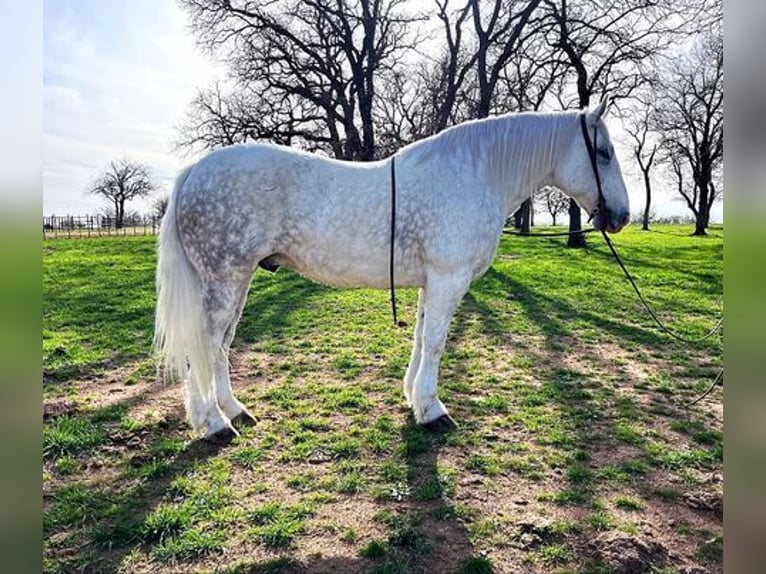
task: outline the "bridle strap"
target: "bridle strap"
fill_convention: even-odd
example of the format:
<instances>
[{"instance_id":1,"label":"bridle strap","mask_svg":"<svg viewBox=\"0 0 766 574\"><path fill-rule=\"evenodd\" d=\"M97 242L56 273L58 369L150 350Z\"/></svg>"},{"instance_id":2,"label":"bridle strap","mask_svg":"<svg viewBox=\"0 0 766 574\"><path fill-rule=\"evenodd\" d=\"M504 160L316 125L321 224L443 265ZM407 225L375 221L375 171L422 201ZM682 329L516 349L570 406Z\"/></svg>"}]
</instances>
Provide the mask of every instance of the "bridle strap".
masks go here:
<instances>
[{"instance_id":1,"label":"bridle strap","mask_svg":"<svg viewBox=\"0 0 766 574\"><path fill-rule=\"evenodd\" d=\"M586 113L581 113L579 117L580 121L580 125L584 141L587 149L597 188L598 194L597 216L602 219L600 220L602 231L605 226L607 213L606 210L606 203L603 191L602 184L597 164L596 146L597 144L597 127L594 125L593 134L593 140L592 143L588 135L586 119ZM591 214L589 220L593 218L593 214Z\"/></svg>"}]
</instances>

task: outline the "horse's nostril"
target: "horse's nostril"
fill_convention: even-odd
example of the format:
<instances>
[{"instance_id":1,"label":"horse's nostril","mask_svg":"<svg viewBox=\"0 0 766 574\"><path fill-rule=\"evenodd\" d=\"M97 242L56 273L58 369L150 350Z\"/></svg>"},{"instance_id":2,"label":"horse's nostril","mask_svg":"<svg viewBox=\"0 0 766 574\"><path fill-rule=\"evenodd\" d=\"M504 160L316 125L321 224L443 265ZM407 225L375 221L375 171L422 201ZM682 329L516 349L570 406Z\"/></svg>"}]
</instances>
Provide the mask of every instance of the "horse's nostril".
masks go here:
<instances>
[{"instance_id":1,"label":"horse's nostril","mask_svg":"<svg viewBox=\"0 0 766 574\"><path fill-rule=\"evenodd\" d=\"M623 213L621 218L620 221L621 226L627 225L629 222L630 218L630 214L628 212L624 212L626 213Z\"/></svg>"}]
</instances>

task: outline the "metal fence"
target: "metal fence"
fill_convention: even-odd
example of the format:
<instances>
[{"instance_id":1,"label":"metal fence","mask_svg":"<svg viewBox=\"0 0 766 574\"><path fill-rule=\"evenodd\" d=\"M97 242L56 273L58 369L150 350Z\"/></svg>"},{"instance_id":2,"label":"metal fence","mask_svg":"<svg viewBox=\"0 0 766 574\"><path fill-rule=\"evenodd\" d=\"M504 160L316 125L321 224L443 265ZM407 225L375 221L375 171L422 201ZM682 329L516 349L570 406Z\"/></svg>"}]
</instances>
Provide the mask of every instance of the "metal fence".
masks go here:
<instances>
[{"instance_id":1,"label":"metal fence","mask_svg":"<svg viewBox=\"0 0 766 574\"><path fill-rule=\"evenodd\" d=\"M75 216L71 215L61 216L43 216L43 235L45 239L120 236L154 235L159 231L160 218L154 215L130 215L125 217L122 226L117 226L115 218L107 215L83 215Z\"/></svg>"}]
</instances>

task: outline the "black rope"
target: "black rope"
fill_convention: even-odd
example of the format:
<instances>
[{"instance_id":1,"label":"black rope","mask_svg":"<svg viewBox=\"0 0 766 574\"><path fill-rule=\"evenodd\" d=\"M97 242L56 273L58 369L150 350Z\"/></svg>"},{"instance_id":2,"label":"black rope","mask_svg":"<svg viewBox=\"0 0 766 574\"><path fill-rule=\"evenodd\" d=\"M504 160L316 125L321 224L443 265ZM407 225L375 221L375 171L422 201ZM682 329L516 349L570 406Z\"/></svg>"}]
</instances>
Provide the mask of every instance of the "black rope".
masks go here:
<instances>
[{"instance_id":1,"label":"black rope","mask_svg":"<svg viewBox=\"0 0 766 574\"><path fill-rule=\"evenodd\" d=\"M609 237L603 230L602 235L616 260L628 280L645 308L648 312L656 324L665 332L672 337L678 340L686 343L693 344L706 340L719 331L722 325L723 318L722 316L714 327L702 337L691 339L683 337L662 323L643 296L629 272L619 256Z\"/></svg>"},{"instance_id":2,"label":"black rope","mask_svg":"<svg viewBox=\"0 0 766 574\"><path fill-rule=\"evenodd\" d=\"M395 158L393 155L390 162L391 168L391 208L390 231L389 277L390 289L390 296L393 320L395 327L398 323L397 318L397 310L395 294L394 259L396 221L396 190L395 167Z\"/></svg>"},{"instance_id":3,"label":"black rope","mask_svg":"<svg viewBox=\"0 0 766 574\"><path fill-rule=\"evenodd\" d=\"M391 156L391 207L390 238L389 273L390 294L392 314L394 325L398 327L407 327L406 323L397 320L397 309L395 291L395 273L394 269L395 263L394 259L395 247L396 217L396 189L395 166L395 156Z\"/></svg>"},{"instance_id":4,"label":"black rope","mask_svg":"<svg viewBox=\"0 0 766 574\"><path fill-rule=\"evenodd\" d=\"M718 373L716 377L712 383L704 393L687 404L684 405L684 408L689 408L702 400L710 394L721 381L721 385L723 385L722 379L723 375L723 368L721 368Z\"/></svg>"}]
</instances>

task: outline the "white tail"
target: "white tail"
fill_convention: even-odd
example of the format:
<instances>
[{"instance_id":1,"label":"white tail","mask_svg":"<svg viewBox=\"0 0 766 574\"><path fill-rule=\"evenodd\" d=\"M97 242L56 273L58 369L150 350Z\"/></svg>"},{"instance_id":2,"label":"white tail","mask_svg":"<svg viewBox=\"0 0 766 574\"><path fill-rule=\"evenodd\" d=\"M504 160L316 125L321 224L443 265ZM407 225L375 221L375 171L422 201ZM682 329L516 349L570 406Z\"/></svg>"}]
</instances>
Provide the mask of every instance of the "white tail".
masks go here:
<instances>
[{"instance_id":1,"label":"white tail","mask_svg":"<svg viewBox=\"0 0 766 574\"><path fill-rule=\"evenodd\" d=\"M179 174L172 192L160 229L158 245L158 260L156 281L157 293L154 345L159 365L167 379L185 379L185 402L190 424L196 429L204 427L204 414L191 407L200 403L192 398L207 398L206 404L210 404L214 390L212 382L212 354L209 341L206 317L203 305L203 292L199 275L188 258L179 233L176 207L180 191L193 166L189 166Z\"/></svg>"}]
</instances>

